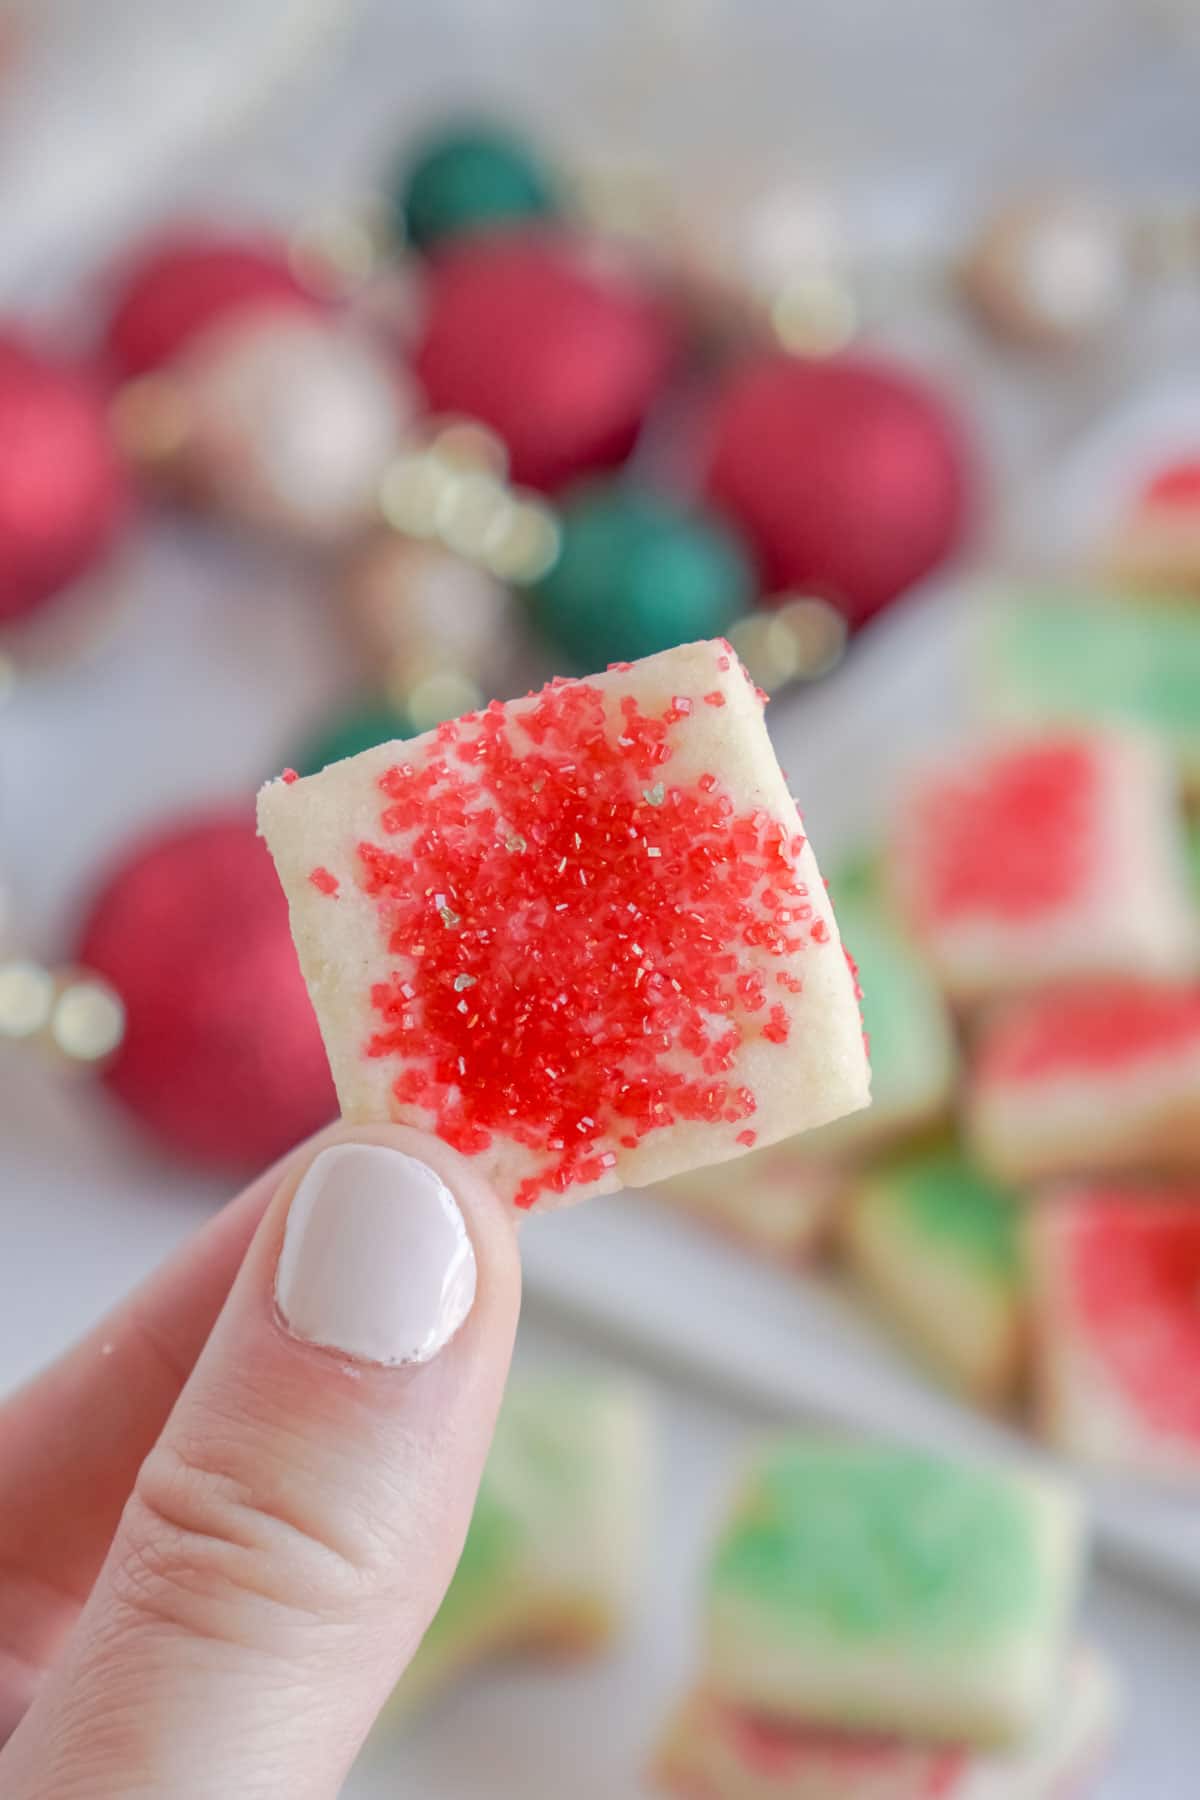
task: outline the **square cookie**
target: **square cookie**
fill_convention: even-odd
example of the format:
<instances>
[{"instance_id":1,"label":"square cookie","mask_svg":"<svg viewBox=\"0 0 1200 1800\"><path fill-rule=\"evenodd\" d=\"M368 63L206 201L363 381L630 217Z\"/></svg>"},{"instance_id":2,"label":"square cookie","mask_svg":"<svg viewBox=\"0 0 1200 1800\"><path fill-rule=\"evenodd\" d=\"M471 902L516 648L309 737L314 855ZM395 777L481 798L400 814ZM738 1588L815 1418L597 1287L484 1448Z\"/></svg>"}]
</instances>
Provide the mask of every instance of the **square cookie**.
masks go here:
<instances>
[{"instance_id":1,"label":"square cookie","mask_svg":"<svg viewBox=\"0 0 1200 1800\"><path fill-rule=\"evenodd\" d=\"M346 1118L394 1118L433 1130L468 1156L521 1208L652 1181L818 1125L867 1103L869 1076L854 986L827 894L765 729L762 702L728 644L718 641L685 646L584 681L556 681L540 693L447 723L407 743L380 746L304 780L274 781L261 792L258 815L290 904L292 927Z\"/></svg>"},{"instance_id":2,"label":"square cookie","mask_svg":"<svg viewBox=\"0 0 1200 1800\"><path fill-rule=\"evenodd\" d=\"M734 1165L711 1165L672 1177L651 1190L655 1198L775 1263L799 1264L809 1259L824 1241L845 1181L836 1169L805 1156L804 1145L784 1140L764 1149L750 1151Z\"/></svg>"},{"instance_id":3,"label":"square cookie","mask_svg":"<svg viewBox=\"0 0 1200 1800\"><path fill-rule=\"evenodd\" d=\"M954 1024L946 1000L885 899L879 869L873 861L861 859L838 868L828 881L842 936L859 981L863 1020L871 1063L871 1105L808 1136L804 1148L809 1155L843 1161L911 1133L946 1116L951 1106L959 1063Z\"/></svg>"},{"instance_id":4,"label":"square cookie","mask_svg":"<svg viewBox=\"0 0 1200 1800\"><path fill-rule=\"evenodd\" d=\"M1026 1340L1026 1283L1024 1278L1021 1205L1014 1193L985 1177L956 1144L947 1141L919 1147L867 1170L853 1188L841 1218L841 1240L850 1269L882 1312L946 1379L980 1403L995 1404L1013 1397L1024 1368Z\"/></svg>"},{"instance_id":5,"label":"square cookie","mask_svg":"<svg viewBox=\"0 0 1200 1800\"><path fill-rule=\"evenodd\" d=\"M763 1454L746 1479L715 1552L708 1583L703 1683L712 1693L750 1712L843 1728L989 1746L1018 1742L1040 1726L1056 1692L1078 1584L1081 1541L1079 1508L1066 1491L1042 1479L946 1461L887 1446L802 1439L781 1442Z\"/></svg>"},{"instance_id":6,"label":"square cookie","mask_svg":"<svg viewBox=\"0 0 1200 1800\"><path fill-rule=\"evenodd\" d=\"M517 1376L506 1394L461 1559L445 1598L397 1692L401 1703L413 1705L484 1657L518 1649L570 1658L605 1645L623 1625L633 1600L648 1536L652 1466L651 1421L647 1405L637 1389L619 1382L575 1378L523 1379Z\"/></svg>"},{"instance_id":7,"label":"square cookie","mask_svg":"<svg viewBox=\"0 0 1200 1800\"><path fill-rule=\"evenodd\" d=\"M980 681L986 709L993 721L1010 728L1045 728L1065 725L1131 727L1159 739L1174 757L1187 788L1200 790L1200 609L1192 597L1147 601L1098 592L1035 588L999 596L981 610Z\"/></svg>"},{"instance_id":8,"label":"square cookie","mask_svg":"<svg viewBox=\"0 0 1200 1800\"><path fill-rule=\"evenodd\" d=\"M700 1689L688 1696L672 1718L657 1756L654 1775L662 1791L687 1800L1068 1800L1081 1800L1106 1760L1117 1725L1117 1684L1111 1667L1099 1654L1084 1646L1072 1653L1055 1707L1031 1740L1008 1753L984 1753L957 1746L926 1745L895 1736L864 1736L808 1725L764 1720L728 1705Z\"/></svg>"},{"instance_id":9,"label":"square cookie","mask_svg":"<svg viewBox=\"0 0 1200 1800\"><path fill-rule=\"evenodd\" d=\"M1063 734L969 747L919 773L897 806L888 866L889 881L903 918L953 998L965 1004L1059 980L1106 976L1171 978L1196 959L1197 928L1189 902L1173 775L1164 754L1148 741L1105 734Z\"/></svg>"},{"instance_id":10,"label":"square cookie","mask_svg":"<svg viewBox=\"0 0 1200 1800\"><path fill-rule=\"evenodd\" d=\"M1200 1171L1200 984L1109 983L1041 993L1009 1004L981 1027L972 1058L966 1104L967 1136L979 1161L1000 1179L1022 1181L1111 1170Z\"/></svg>"},{"instance_id":11,"label":"square cookie","mask_svg":"<svg viewBox=\"0 0 1200 1800\"><path fill-rule=\"evenodd\" d=\"M1094 1185L1049 1193L1030 1216L1029 1231L1033 1286L1036 1387L1040 1420L1046 1436L1059 1449L1092 1465L1196 1484L1200 1476L1200 1188L1156 1190Z\"/></svg>"}]
</instances>

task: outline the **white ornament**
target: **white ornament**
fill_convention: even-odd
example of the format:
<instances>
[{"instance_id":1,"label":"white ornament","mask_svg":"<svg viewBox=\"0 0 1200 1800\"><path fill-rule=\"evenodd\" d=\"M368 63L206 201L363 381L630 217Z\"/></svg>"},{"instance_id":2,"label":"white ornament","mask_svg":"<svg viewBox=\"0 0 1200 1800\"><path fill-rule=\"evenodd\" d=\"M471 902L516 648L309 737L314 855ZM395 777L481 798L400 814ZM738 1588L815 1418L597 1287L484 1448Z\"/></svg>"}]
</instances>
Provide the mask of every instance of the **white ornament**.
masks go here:
<instances>
[{"instance_id":1,"label":"white ornament","mask_svg":"<svg viewBox=\"0 0 1200 1800\"><path fill-rule=\"evenodd\" d=\"M186 467L205 495L227 512L306 540L338 541L360 526L372 510L381 474L411 426L416 407L404 379L369 342L340 325L287 310L256 311L204 335L179 368L187 420Z\"/></svg>"}]
</instances>

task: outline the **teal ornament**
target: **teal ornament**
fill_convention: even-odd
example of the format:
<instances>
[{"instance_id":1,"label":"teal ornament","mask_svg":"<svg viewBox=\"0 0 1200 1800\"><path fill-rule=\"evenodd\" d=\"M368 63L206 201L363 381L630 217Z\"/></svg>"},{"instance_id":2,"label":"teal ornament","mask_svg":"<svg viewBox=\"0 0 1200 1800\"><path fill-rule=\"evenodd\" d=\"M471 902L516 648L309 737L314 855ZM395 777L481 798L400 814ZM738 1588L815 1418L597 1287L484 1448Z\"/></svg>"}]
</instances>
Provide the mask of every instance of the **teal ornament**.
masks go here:
<instances>
[{"instance_id":1,"label":"teal ornament","mask_svg":"<svg viewBox=\"0 0 1200 1800\"><path fill-rule=\"evenodd\" d=\"M343 710L327 719L317 732L304 743L294 762L297 773L303 776L315 773L329 765L391 740L415 736L414 727L402 712L384 705L368 704Z\"/></svg>"},{"instance_id":2,"label":"teal ornament","mask_svg":"<svg viewBox=\"0 0 1200 1800\"><path fill-rule=\"evenodd\" d=\"M553 214L558 210L554 181L535 150L516 133L501 125L480 122L442 131L424 141L414 157L406 159L395 184L394 207L406 241L418 250L427 251L458 236Z\"/></svg>"},{"instance_id":3,"label":"teal ornament","mask_svg":"<svg viewBox=\"0 0 1200 1800\"><path fill-rule=\"evenodd\" d=\"M561 550L555 565L529 594L536 628L582 672L601 670L610 662L633 660L689 642L723 635L756 599L757 584L751 559L732 529L710 513L685 508L619 483L590 486L568 501L560 514Z\"/></svg>"}]
</instances>

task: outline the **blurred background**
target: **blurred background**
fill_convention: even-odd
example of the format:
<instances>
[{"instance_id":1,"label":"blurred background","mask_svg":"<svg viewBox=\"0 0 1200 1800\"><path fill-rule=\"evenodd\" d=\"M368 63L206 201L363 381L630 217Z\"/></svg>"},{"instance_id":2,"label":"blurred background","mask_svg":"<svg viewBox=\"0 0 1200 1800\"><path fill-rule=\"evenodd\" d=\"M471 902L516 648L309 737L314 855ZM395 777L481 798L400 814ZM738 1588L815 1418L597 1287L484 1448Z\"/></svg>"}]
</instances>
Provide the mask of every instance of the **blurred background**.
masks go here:
<instances>
[{"instance_id":1,"label":"blurred background","mask_svg":"<svg viewBox=\"0 0 1200 1800\"><path fill-rule=\"evenodd\" d=\"M1119 1672L1124 1717L1093 1791L1109 1800L1192 1794L1200 1730L1187 1700L1200 1659L1200 413L1200 11L1188 0L774 4L770 1L244 0L234 9L181 0L0 0L0 1385L13 1385L64 1344L262 1162L330 1116L331 1089L248 798L285 765L304 771L544 679L726 632L772 699L769 720L860 968L877 1078L871 1122L748 1159L734 1183L701 1179L530 1225L516 1406L487 1505L545 1518L543 1541L464 1589L429 1656L430 1691L383 1720L349 1792L454 1797L638 1795L666 1713L695 1670L704 1559L745 1449L768 1427L822 1423L1066 1475L1086 1496L1095 1542L1081 1625ZM1008 857L1014 791L1049 862L1065 839L1100 871L1014 913ZM1037 760L1069 741L1089 795L1131 822L1119 857ZM951 863L941 900L902 866L932 817ZM547 1444L575 1473L571 1506L537 1487ZM946 895L966 883L983 934L966 947Z\"/></svg>"}]
</instances>

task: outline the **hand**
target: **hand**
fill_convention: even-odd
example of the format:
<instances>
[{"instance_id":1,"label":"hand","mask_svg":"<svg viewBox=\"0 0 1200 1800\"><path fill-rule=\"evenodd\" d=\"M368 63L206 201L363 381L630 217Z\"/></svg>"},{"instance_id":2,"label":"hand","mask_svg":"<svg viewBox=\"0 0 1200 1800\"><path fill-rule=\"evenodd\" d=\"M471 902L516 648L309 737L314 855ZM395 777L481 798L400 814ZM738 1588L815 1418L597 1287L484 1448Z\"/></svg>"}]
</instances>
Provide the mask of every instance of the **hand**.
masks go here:
<instances>
[{"instance_id":1,"label":"hand","mask_svg":"<svg viewBox=\"0 0 1200 1800\"><path fill-rule=\"evenodd\" d=\"M441 1143L400 1127L337 1127L252 1186L106 1321L0 1411L0 1744L0 1794L7 1800L249 1800L330 1800L439 1605L461 1551L509 1362L520 1297L512 1217L469 1166Z\"/></svg>"}]
</instances>

